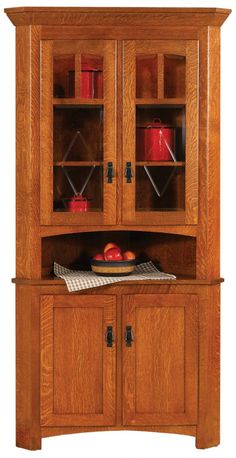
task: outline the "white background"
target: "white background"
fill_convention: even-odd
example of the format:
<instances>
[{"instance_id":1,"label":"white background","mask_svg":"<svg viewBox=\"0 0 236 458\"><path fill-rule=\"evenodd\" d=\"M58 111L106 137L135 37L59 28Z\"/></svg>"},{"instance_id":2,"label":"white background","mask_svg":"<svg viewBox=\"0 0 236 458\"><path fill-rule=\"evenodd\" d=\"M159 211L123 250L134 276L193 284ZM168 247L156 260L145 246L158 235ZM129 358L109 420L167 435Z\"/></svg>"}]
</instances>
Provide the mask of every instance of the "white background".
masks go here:
<instances>
[{"instance_id":1,"label":"white background","mask_svg":"<svg viewBox=\"0 0 236 458\"><path fill-rule=\"evenodd\" d=\"M221 77L221 237L221 274L226 280L222 288L222 313L221 330L222 334L221 353L221 445L216 448L196 451L194 438L187 436L140 432L113 432L87 433L76 435L60 436L43 440L43 450L37 452L37 456L51 457L78 456L83 458L111 456L113 458L145 458L148 454L148 458L203 457L231 458L236 457L235 437L236 387L235 355L236 351L236 313L235 262L236 252L235 247L236 175L236 74L236 2L232 0L182 1L143 1L96 1L68 2L57 0L33 2L33 1L1 0L0 21L0 152L0 216L1 220L0 232L0 364L0 451L2 457L28 457L30 452L15 447L15 342L14 287L9 280L14 276L15 252L15 42L15 29L3 12L3 7L25 6L98 6L213 7L229 8L234 10L222 28Z\"/></svg>"}]
</instances>

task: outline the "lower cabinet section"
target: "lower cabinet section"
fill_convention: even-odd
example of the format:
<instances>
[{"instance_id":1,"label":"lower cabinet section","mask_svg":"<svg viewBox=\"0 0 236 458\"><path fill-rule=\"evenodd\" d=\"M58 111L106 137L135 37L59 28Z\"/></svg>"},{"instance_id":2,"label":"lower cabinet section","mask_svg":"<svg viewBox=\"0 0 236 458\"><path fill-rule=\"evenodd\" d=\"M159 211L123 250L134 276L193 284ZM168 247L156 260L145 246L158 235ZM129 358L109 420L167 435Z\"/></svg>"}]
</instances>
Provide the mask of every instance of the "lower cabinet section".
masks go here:
<instances>
[{"instance_id":1,"label":"lower cabinet section","mask_svg":"<svg viewBox=\"0 0 236 458\"><path fill-rule=\"evenodd\" d=\"M122 406L123 416L123 425L193 425L197 423L198 325L198 295L184 294L130 294L122 296L122 312L117 314L116 295L85 294L87 295L41 295L40 321L41 337L41 426L116 426L117 406ZM116 385L121 386L121 381L116 379L122 376L122 393L117 403ZM116 372L117 358L122 362L122 371ZM122 316L122 323L117 322L117 316Z\"/></svg>"},{"instance_id":2,"label":"lower cabinet section","mask_svg":"<svg viewBox=\"0 0 236 458\"><path fill-rule=\"evenodd\" d=\"M116 325L116 296L102 295L69 296L65 295L46 295L41 297L41 426L75 426L114 425L116 418L115 402L116 398L116 341L109 343L109 330L115 333Z\"/></svg>"}]
</instances>

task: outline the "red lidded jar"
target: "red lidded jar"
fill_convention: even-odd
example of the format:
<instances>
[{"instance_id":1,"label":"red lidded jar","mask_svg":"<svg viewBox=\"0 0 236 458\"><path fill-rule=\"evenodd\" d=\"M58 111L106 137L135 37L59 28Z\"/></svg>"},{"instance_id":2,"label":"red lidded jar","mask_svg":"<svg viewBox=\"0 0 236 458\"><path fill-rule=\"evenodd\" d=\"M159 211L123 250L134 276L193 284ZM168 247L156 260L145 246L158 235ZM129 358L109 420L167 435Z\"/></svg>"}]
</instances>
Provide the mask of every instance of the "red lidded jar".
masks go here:
<instances>
[{"instance_id":1,"label":"red lidded jar","mask_svg":"<svg viewBox=\"0 0 236 458\"><path fill-rule=\"evenodd\" d=\"M141 124L137 126L137 143L136 148L138 161L166 161L175 160L175 128L170 125L162 123L160 119L158 119L151 122L146 122Z\"/></svg>"},{"instance_id":2,"label":"red lidded jar","mask_svg":"<svg viewBox=\"0 0 236 458\"><path fill-rule=\"evenodd\" d=\"M82 66L81 73L81 97L84 98L99 98L101 97L102 85L102 71L97 68L93 66L87 64Z\"/></svg>"},{"instance_id":3,"label":"red lidded jar","mask_svg":"<svg viewBox=\"0 0 236 458\"><path fill-rule=\"evenodd\" d=\"M87 212L89 208L89 203L87 199L85 197L81 196L75 196L70 200L69 200L67 204L68 208L68 211L73 212Z\"/></svg>"}]
</instances>

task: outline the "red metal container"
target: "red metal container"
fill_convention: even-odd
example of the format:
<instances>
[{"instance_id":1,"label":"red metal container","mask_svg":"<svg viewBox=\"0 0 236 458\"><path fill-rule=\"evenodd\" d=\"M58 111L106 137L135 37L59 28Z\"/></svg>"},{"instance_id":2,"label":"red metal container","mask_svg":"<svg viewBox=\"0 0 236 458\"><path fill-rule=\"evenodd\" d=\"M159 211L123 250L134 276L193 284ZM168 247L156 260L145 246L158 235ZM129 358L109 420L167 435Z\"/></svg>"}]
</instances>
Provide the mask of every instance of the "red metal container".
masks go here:
<instances>
[{"instance_id":1,"label":"red metal container","mask_svg":"<svg viewBox=\"0 0 236 458\"><path fill-rule=\"evenodd\" d=\"M89 203L87 199L85 197L81 196L75 196L72 198L67 203L68 211L73 212L87 212L89 208Z\"/></svg>"},{"instance_id":2,"label":"red metal container","mask_svg":"<svg viewBox=\"0 0 236 458\"><path fill-rule=\"evenodd\" d=\"M137 144L136 142L137 160L140 161L166 161L175 160L175 128L170 125L162 123L160 119L157 119L152 122L148 122L141 124L137 127Z\"/></svg>"},{"instance_id":3,"label":"red metal container","mask_svg":"<svg viewBox=\"0 0 236 458\"><path fill-rule=\"evenodd\" d=\"M81 97L84 98L97 98L101 97L102 87L102 71L90 65L83 65L82 69L81 70Z\"/></svg>"}]
</instances>

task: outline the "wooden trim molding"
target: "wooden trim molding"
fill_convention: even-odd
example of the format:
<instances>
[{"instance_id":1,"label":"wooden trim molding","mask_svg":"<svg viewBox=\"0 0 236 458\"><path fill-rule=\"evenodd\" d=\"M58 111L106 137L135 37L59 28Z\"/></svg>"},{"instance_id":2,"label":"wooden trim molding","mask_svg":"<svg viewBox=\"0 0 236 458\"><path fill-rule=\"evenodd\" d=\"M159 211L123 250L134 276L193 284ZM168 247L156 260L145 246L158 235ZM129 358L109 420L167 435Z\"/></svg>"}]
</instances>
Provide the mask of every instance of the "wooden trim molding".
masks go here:
<instances>
[{"instance_id":1,"label":"wooden trim molding","mask_svg":"<svg viewBox=\"0 0 236 458\"><path fill-rule=\"evenodd\" d=\"M42 438L67 434L74 434L83 432L110 431L121 431L128 430L132 431L157 432L175 434L180 434L192 436L196 435L196 425L186 425L182 426L176 425L178 426L153 426L155 427L147 426L149 427L141 426L140 427L136 426L135 427L129 426L121 427L123 426L115 427L64 427L41 427L41 434Z\"/></svg>"},{"instance_id":2,"label":"wooden trim molding","mask_svg":"<svg viewBox=\"0 0 236 458\"><path fill-rule=\"evenodd\" d=\"M221 26L232 11L228 9L212 8L87 8L65 7L20 7L18 8L6 8L4 11L15 26L30 25L81 25L101 25L106 26L110 25L115 26L127 25L131 24L137 26L145 25L152 26L169 26L173 25L190 26L205 26L209 25L214 26Z\"/></svg>"}]
</instances>

